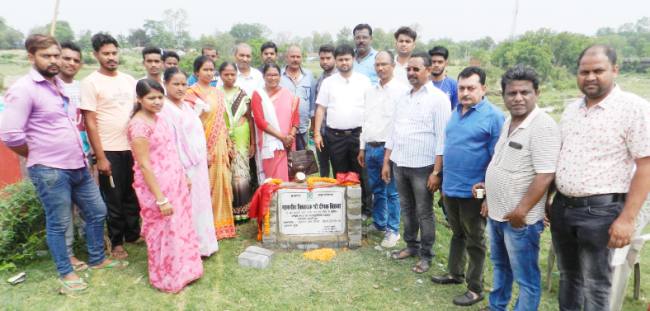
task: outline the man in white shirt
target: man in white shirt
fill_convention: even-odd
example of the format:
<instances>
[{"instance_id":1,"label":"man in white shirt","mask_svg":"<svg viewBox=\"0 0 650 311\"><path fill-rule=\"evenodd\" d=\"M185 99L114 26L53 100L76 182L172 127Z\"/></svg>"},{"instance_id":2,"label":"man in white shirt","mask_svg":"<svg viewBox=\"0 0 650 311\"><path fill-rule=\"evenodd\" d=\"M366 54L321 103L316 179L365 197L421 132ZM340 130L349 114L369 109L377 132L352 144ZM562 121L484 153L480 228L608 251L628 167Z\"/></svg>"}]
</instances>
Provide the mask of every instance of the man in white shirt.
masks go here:
<instances>
[{"instance_id":1,"label":"man in white shirt","mask_svg":"<svg viewBox=\"0 0 650 311\"><path fill-rule=\"evenodd\" d=\"M264 82L262 73L258 70L250 66L252 58L252 51L250 45L244 43L240 43L235 48L235 61L237 65L238 74L236 84L238 86L245 91L247 95L252 96L253 91L264 87ZM220 80L218 84L222 84Z\"/></svg>"},{"instance_id":2,"label":"man in white shirt","mask_svg":"<svg viewBox=\"0 0 650 311\"><path fill-rule=\"evenodd\" d=\"M394 113L391 131L386 142L382 178L386 183L391 181L391 170L397 185L404 224L404 237L407 247L392 254L392 258L398 260L416 256L421 258L411 270L416 273L423 273L429 270L433 256L432 247L435 240L435 229L433 209L433 193L440 188L444 145L445 128L451 113L448 96L428 82L431 69L431 60L425 52L411 55L407 68L408 79L412 87L399 101Z\"/></svg>"},{"instance_id":3,"label":"man in white shirt","mask_svg":"<svg viewBox=\"0 0 650 311\"><path fill-rule=\"evenodd\" d=\"M370 81L365 75L352 71L355 49L344 43L336 48L334 54L338 72L323 81L316 101L317 107L315 117L314 140L317 149L320 150L324 145L323 138L320 133L321 126L325 112L327 113L327 127L325 131L328 151L332 165L335 174L345 172L354 172L361 175L361 168L357 159L359 151L359 141L365 105L364 98L366 90L371 87ZM367 207L365 199L362 206ZM362 182L361 187L365 188Z\"/></svg>"},{"instance_id":4,"label":"man in white shirt","mask_svg":"<svg viewBox=\"0 0 650 311\"><path fill-rule=\"evenodd\" d=\"M417 34L414 30L407 26L402 26L394 33L395 43L395 48L397 53L395 60L394 72L393 74L396 79L405 84L409 83L407 76L406 69L408 61L410 58L416 45Z\"/></svg>"},{"instance_id":5,"label":"man in white shirt","mask_svg":"<svg viewBox=\"0 0 650 311\"><path fill-rule=\"evenodd\" d=\"M382 247L390 248L394 247L399 239L400 209L399 198L394 179L386 184L381 178L381 171L383 164L385 142L390 130L391 120L398 100L409 91L409 87L393 76L395 65L393 54L388 51L380 51L375 58L375 69L380 79L379 84L371 87L365 94L365 107L358 159L360 165L366 168L368 175L368 186L372 191L373 197L372 220L376 229L385 233L384 239L381 243Z\"/></svg>"}]
</instances>

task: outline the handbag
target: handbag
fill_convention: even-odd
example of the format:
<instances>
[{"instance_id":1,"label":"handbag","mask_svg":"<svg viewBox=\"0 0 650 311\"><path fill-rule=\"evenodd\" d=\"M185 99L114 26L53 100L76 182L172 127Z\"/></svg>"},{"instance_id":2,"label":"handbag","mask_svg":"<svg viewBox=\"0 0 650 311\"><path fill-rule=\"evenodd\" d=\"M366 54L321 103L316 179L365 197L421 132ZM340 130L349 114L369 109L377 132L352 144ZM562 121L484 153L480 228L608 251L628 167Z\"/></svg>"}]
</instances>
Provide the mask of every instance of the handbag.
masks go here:
<instances>
[{"instance_id":1,"label":"handbag","mask_svg":"<svg viewBox=\"0 0 650 311\"><path fill-rule=\"evenodd\" d=\"M303 172L306 176L319 172L319 170L313 150L301 150L299 151L292 151L288 153L288 167L289 177L292 181L295 177L295 174L299 172Z\"/></svg>"}]
</instances>

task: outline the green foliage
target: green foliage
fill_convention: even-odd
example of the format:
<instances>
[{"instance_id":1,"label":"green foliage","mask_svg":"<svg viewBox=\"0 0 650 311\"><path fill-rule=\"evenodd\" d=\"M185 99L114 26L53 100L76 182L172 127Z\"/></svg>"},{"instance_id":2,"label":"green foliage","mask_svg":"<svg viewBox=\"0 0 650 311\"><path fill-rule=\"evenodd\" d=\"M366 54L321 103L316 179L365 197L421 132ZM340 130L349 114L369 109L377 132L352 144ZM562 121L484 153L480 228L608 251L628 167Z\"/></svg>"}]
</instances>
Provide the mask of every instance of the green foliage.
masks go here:
<instances>
[{"instance_id":1,"label":"green foliage","mask_svg":"<svg viewBox=\"0 0 650 311\"><path fill-rule=\"evenodd\" d=\"M265 25L257 23L237 23L231 27L229 32L231 36L235 39L237 43L242 42L249 42L254 39L262 39L268 37L270 34L270 30Z\"/></svg>"},{"instance_id":2,"label":"green foliage","mask_svg":"<svg viewBox=\"0 0 650 311\"><path fill-rule=\"evenodd\" d=\"M45 219L43 210L34 188L31 183L27 181L23 181L6 187L0 191L0 271L14 267L18 264L24 263L37 257L37 251L45 249Z\"/></svg>"},{"instance_id":3,"label":"green foliage","mask_svg":"<svg viewBox=\"0 0 650 311\"><path fill-rule=\"evenodd\" d=\"M0 49L6 49L21 48L23 39L23 34L19 31L7 25L4 18L0 17Z\"/></svg>"},{"instance_id":4,"label":"green foliage","mask_svg":"<svg viewBox=\"0 0 650 311\"><path fill-rule=\"evenodd\" d=\"M337 45L346 44L353 46L354 46L353 40L352 29L346 26L342 28L339 31L336 36L336 40L335 44Z\"/></svg>"},{"instance_id":5,"label":"green foliage","mask_svg":"<svg viewBox=\"0 0 650 311\"><path fill-rule=\"evenodd\" d=\"M500 68L505 69L518 64L525 64L534 68L539 74L543 81L547 80L553 69L552 64L552 52L548 46L536 44L536 43L529 40L518 40L514 41L509 41L499 44L492 54L492 63Z\"/></svg>"},{"instance_id":6,"label":"green foliage","mask_svg":"<svg viewBox=\"0 0 650 311\"><path fill-rule=\"evenodd\" d=\"M68 22L63 20L57 21L54 36L59 42L70 41L74 41L75 37L74 32ZM30 34L50 34L51 22L43 26L33 28L30 32Z\"/></svg>"}]
</instances>

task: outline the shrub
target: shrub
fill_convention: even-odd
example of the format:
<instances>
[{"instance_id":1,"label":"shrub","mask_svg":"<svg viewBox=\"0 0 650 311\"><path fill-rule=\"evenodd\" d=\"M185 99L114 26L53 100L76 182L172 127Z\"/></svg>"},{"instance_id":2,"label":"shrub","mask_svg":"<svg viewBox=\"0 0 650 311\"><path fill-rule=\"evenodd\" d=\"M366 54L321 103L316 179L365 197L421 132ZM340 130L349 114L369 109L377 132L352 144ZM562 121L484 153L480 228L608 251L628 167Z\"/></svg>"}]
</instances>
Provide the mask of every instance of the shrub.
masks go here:
<instances>
[{"instance_id":1,"label":"shrub","mask_svg":"<svg viewBox=\"0 0 650 311\"><path fill-rule=\"evenodd\" d=\"M12 269L17 265L38 257L37 252L46 249L45 218L44 212L33 185L28 181L23 181L6 187L0 191L0 271Z\"/></svg>"}]
</instances>

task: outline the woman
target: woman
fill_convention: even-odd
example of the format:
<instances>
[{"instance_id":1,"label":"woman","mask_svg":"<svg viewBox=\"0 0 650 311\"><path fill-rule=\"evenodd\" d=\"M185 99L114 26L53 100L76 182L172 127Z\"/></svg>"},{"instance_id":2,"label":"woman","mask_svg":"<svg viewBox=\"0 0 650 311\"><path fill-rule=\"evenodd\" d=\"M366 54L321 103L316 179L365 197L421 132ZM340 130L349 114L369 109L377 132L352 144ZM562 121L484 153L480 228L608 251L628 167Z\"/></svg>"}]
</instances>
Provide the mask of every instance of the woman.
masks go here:
<instances>
[{"instance_id":1,"label":"woman","mask_svg":"<svg viewBox=\"0 0 650 311\"><path fill-rule=\"evenodd\" d=\"M288 90L279 86L280 76L280 67L274 63L264 65L263 72L265 83L264 90L254 91L252 99L252 109L257 131L257 143L262 161L262 165L265 177L276 178L285 181L289 181L287 159L287 152L295 149L295 137L299 123L299 114L298 110L299 98L295 96Z\"/></svg>"},{"instance_id":2,"label":"woman","mask_svg":"<svg viewBox=\"0 0 650 311\"><path fill-rule=\"evenodd\" d=\"M173 130L162 117L157 116L163 105L163 88L158 82L148 79L143 79L136 84L137 105L128 126L128 137L134 157L134 186L141 209L142 226L141 233L147 243L149 280L152 285L162 291L173 293L179 292L189 283L201 277L203 273L202 263L199 252L198 240L193 226L191 201L186 174L178 154Z\"/></svg>"},{"instance_id":3,"label":"woman","mask_svg":"<svg viewBox=\"0 0 650 311\"><path fill-rule=\"evenodd\" d=\"M210 187L208 174L206 141L202 123L198 116L202 110L197 111L184 99L187 88L187 76L175 66L165 71L163 77L167 93L164 105L160 114L165 116L170 122L174 129L176 136L176 144L184 167L190 179L191 185L190 189L194 224L195 230L199 239L199 251L202 256L206 257L219 250L213 222L212 201L210 197Z\"/></svg>"},{"instance_id":4,"label":"woman","mask_svg":"<svg viewBox=\"0 0 650 311\"><path fill-rule=\"evenodd\" d=\"M186 100L192 102L197 110L202 110L200 117L204 126L207 145L208 166L213 213L213 218L217 239L231 238L236 236L232 205L233 195L231 185L231 179L228 131L224 120L225 109L223 92L210 85L215 69L213 61L209 57L201 56L195 59L193 66L195 74L198 78L198 82L188 89ZM204 108L200 102L208 103Z\"/></svg>"},{"instance_id":5,"label":"woman","mask_svg":"<svg viewBox=\"0 0 650 311\"><path fill-rule=\"evenodd\" d=\"M233 192L233 206L234 216L236 221L244 221L248 219L248 209L252 194L251 179L249 161L255 154L255 144L253 124L250 109L250 98L242 89L235 85L237 74L237 69L234 63L230 62L223 62L219 68L220 78L224 85L217 87L225 93L226 119L226 124L228 128L230 140L233 142L232 147L234 148L233 157L231 165Z\"/></svg>"}]
</instances>

